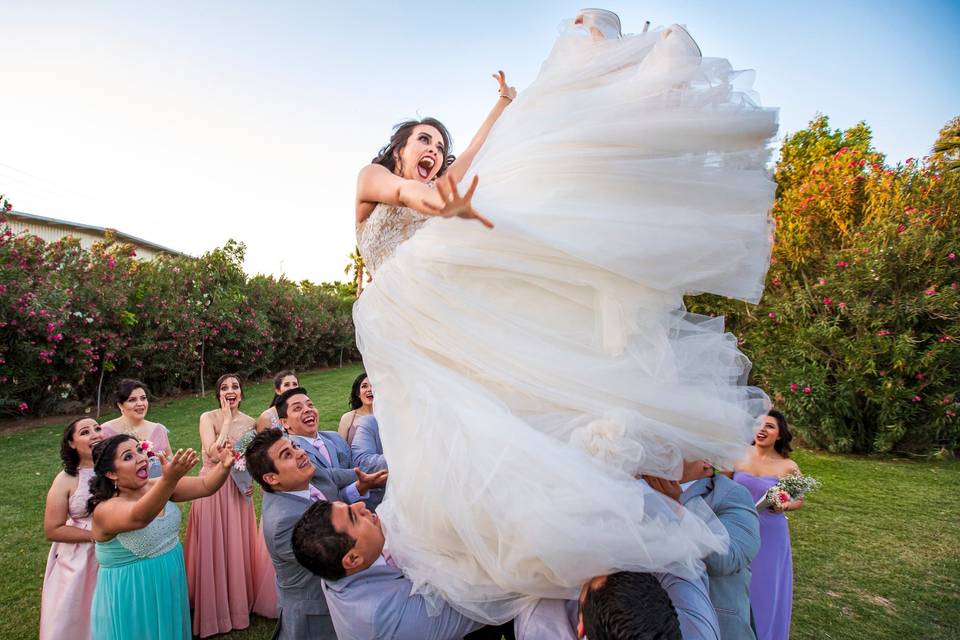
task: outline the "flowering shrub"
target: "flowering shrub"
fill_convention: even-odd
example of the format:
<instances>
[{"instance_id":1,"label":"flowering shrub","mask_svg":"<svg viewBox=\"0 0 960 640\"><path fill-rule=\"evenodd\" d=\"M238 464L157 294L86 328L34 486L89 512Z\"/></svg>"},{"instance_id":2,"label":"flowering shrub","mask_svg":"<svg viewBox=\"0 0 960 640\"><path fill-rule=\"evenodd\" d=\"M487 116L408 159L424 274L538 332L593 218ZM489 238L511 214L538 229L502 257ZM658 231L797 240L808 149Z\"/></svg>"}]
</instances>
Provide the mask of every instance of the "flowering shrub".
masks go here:
<instances>
[{"instance_id":1,"label":"flowering shrub","mask_svg":"<svg viewBox=\"0 0 960 640\"><path fill-rule=\"evenodd\" d=\"M764 388L792 420L805 442L837 452L923 452L960 449L960 263L960 171L951 171L935 157L922 162L912 159L891 168L870 146L870 131L862 124L843 132L830 130L826 118L820 116L805 130L787 137L776 170L778 192L774 210L778 227L766 291L759 307L703 296L689 300L692 311L727 314L729 328L741 337L742 348L753 361L752 382Z\"/></svg>"},{"instance_id":2,"label":"flowering shrub","mask_svg":"<svg viewBox=\"0 0 960 640\"><path fill-rule=\"evenodd\" d=\"M199 258L163 256L149 262L136 261L132 247L109 238L85 251L74 238L47 243L34 236L13 234L0 213L0 374L0 414L45 413L64 400L91 401L100 387L111 391L114 382L121 377L140 378L159 394L198 388L228 370L255 377L286 367L310 368L356 358L350 309L351 293L330 285L299 284L264 276L248 278L242 269L244 246L232 242ZM0 196L0 209L10 210L6 200Z\"/></svg>"}]
</instances>

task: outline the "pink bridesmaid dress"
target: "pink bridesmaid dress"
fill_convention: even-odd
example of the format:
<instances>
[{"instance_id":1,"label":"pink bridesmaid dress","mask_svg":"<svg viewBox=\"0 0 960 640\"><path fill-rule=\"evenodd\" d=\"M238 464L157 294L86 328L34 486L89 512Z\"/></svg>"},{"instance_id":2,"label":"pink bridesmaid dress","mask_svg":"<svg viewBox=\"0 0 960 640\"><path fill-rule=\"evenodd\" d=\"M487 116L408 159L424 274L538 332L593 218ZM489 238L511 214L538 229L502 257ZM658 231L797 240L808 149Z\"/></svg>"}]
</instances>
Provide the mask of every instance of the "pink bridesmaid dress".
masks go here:
<instances>
[{"instance_id":1,"label":"pink bridesmaid dress","mask_svg":"<svg viewBox=\"0 0 960 640\"><path fill-rule=\"evenodd\" d=\"M49 554L43 583L39 640L52 640L66 638L86 640L90 638L90 617L91 603L97 580L98 566L93 543L75 543L53 542ZM91 529L91 520L87 513L87 500L89 496L89 481L93 474L93 469L79 469L76 488L69 499L67 525L87 530Z\"/></svg>"},{"instance_id":2,"label":"pink bridesmaid dress","mask_svg":"<svg viewBox=\"0 0 960 640\"><path fill-rule=\"evenodd\" d=\"M190 604L193 611L193 634L203 637L249 627L250 612L269 618L277 618L277 600L274 568L267 551L262 534L258 529L252 500L245 497L232 477L212 496L192 501L184 544L184 551ZM204 476L216 464L206 461L199 475Z\"/></svg>"}]
</instances>

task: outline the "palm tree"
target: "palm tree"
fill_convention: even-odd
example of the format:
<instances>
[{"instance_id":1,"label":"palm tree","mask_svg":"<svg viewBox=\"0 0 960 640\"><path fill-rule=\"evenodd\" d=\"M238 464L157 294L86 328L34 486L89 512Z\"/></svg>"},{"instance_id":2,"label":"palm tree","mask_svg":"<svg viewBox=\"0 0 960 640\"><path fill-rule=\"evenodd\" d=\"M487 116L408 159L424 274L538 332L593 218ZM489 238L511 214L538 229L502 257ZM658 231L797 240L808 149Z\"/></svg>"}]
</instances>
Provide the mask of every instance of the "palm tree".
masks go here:
<instances>
[{"instance_id":1,"label":"palm tree","mask_svg":"<svg viewBox=\"0 0 960 640\"><path fill-rule=\"evenodd\" d=\"M960 115L949 121L941 130L935 143L933 149L933 158L938 161L943 163L944 168L949 171L955 171L960 169Z\"/></svg>"},{"instance_id":2,"label":"palm tree","mask_svg":"<svg viewBox=\"0 0 960 640\"><path fill-rule=\"evenodd\" d=\"M358 247L355 248L349 255L350 262L346 266L344 270L345 275L352 275L356 286L357 298L361 294L364 282L364 261ZM367 279L369 282L369 274Z\"/></svg>"}]
</instances>

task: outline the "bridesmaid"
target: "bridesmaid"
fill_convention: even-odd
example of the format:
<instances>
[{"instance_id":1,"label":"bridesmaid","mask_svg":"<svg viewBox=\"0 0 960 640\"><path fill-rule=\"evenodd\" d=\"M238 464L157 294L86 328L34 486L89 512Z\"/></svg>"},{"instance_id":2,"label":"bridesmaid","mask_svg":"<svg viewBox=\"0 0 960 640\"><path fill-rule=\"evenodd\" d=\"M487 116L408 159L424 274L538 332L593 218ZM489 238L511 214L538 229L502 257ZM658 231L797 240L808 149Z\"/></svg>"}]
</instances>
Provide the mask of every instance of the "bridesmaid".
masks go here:
<instances>
[{"instance_id":1,"label":"bridesmaid","mask_svg":"<svg viewBox=\"0 0 960 640\"><path fill-rule=\"evenodd\" d=\"M149 408L149 392L145 384L136 379L122 379L118 385L115 394L115 402L121 413L120 417L102 424L104 439L119 434L133 435L139 441L147 440L151 443L153 452L163 452L169 457L172 453L168 438L168 430L161 424L146 420L146 415ZM160 473L159 457L150 459L149 478L159 477Z\"/></svg>"},{"instance_id":2,"label":"bridesmaid","mask_svg":"<svg viewBox=\"0 0 960 640\"><path fill-rule=\"evenodd\" d=\"M754 616L758 640L787 640L790 635L793 579L790 538L787 520L783 512L799 509L803 504L803 498L789 502L776 510L764 509L760 514L761 547L751 566L751 606ZM755 502L760 500L781 477L800 473L799 466L789 456L792 437L785 417L778 410L770 410L756 434L754 442L744 461L735 468L734 480L749 489Z\"/></svg>"},{"instance_id":3,"label":"bridesmaid","mask_svg":"<svg viewBox=\"0 0 960 640\"><path fill-rule=\"evenodd\" d=\"M103 439L101 426L91 418L80 418L68 424L61 438L60 453L63 469L55 478L47 495L44 517L44 532L47 539L53 543L49 552L43 584L39 638L43 640L69 638L90 639L90 607L96 583L98 567L87 506L89 495L89 482L93 474L92 447Z\"/></svg>"},{"instance_id":4,"label":"bridesmaid","mask_svg":"<svg viewBox=\"0 0 960 640\"><path fill-rule=\"evenodd\" d=\"M184 552L190 603L193 610L193 634L202 637L248 628L252 611L265 617L276 618L277 601L274 570L261 535L258 531L251 494L254 488L248 474L234 470L231 480L210 497L195 501L190 510L184 545ZM216 397L221 409L206 412L201 416L199 427L204 461L199 477L219 468L221 451L216 444L222 435L231 445L245 436L252 437L255 433L255 420L239 410L244 394L237 374L224 374L216 382Z\"/></svg>"},{"instance_id":5,"label":"bridesmaid","mask_svg":"<svg viewBox=\"0 0 960 640\"><path fill-rule=\"evenodd\" d=\"M366 373L362 372L355 380L352 386L349 403L351 410L341 417L338 428L338 434L351 445L357 428L356 420L360 417L373 415L373 405L374 397L372 385L369 380Z\"/></svg>"},{"instance_id":6,"label":"bridesmaid","mask_svg":"<svg viewBox=\"0 0 960 640\"><path fill-rule=\"evenodd\" d=\"M160 453L161 475L159 479L148 479L148 455L140 450L138 441L130 435L122 434L104 440L93 449L95 475L90 484L89 510L92 514L92 529L100 568L91 608L92 640L191 640L190 616L182 549L179 541L180 511L171 501L187 501L211 495L224 484L234 461L231 444L226 442L218 457L222 461L202 477L183 477L198 461L193 449L179 450L171 458Z\"/></svg>"},{"instance_id":7,"label":"bridesmaid","mask_svg":"<svg viewBox=\"0 0 960 640\"><path fill-rule=\"evenodd\" d=\"M282 426L277 415L275 404L282 393L289 389L299 387L298 378L293 370L284 370L277 373L274 378L274 384L275 394L268 408L262 412L257 421L256 425L256 429L258 433L263 431L268 428L276 428L282 430Z\"/></svg>"}]
</instances>

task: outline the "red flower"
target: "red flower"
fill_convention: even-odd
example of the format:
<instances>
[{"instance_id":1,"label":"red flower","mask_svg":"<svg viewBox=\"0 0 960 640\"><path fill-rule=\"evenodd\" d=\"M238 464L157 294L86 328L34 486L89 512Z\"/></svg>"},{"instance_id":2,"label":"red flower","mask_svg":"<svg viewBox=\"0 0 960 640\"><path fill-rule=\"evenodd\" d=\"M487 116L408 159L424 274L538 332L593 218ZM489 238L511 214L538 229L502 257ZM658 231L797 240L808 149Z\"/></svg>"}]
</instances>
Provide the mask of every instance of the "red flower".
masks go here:
<instances>
[{"instance_id":1,"label":"red flower","mask_svg":"<svg viewBox=\"0 0 960 640\"><path fill-rule=\"evenodd\" d=\"M926 295L929 296L935 295L937 292L935 288L936 287L931 287L924 291Z\"/></svg>"},{"instance_id":2,"label":"red flower","mask_svg":"<svg viewBox=\"0 0 960 640\"><path fill-rule=\"evenodd\" d=\"M769 312L767 316L771 319L776 319L777 315L775 312Z\"/></svg>"},{"instance_id":3,"label":"red flower","mask_svg":"<svg viewBox=\"0 0 960 640\"><path fill-rule=\"evenodd\" d=\"M791 383L789 386L791 393L796 392L799 387L796 383Z\"/></svg>"},{"instance_id":4,"label":"red flower","mask_svg":"<svg viewBox=\"0 0 960 640\"><path fill-rule=\"evenodd\" d=\"M832 298L828 297L827 297L823 299L823 304L827 306L832 306L833 302Z\"/></svg>"},{"instance_id":5,"label":"red flower","mask_svg":"<svg viewBox=\"0 0 960 640\"><path fill-rule=\"evenodd\" d=\"M912 401L916 403L919 402L921 402L922 398L918 395L914 395L916 396L913 396Z\"/></svg>"},{"instance_id":6,"label":"red flower","mask_svg":"<svg viewBox=\"0 0 960 640\"><path fill-rule=\"evenodd\" d=\"M906 230L906 226L904 224L900 224L899 226L898 224L897 232L898 234L902 234Z\"/></svg>"},{"instance_id":7,"label":"red flower","mask_svg":"<svg viewBox=\"0 0 960 640\"><path fill-rule=\"evenodd\" d=\"M26 413L29 409L29 405L25 402L21 402L18 406L18 410L22 413Z\"/></svg>"},{"instance_id":8,"label":"red flower","mask_svg":"<svg viewBox=\"0 0 960 640\"><path fill-rule=\"evenodd\" d=\"M849 262L842 260L836 263L837 268L843 269L849 266Z\"/></svg>"},{"instance_id":9,"label":"red flower","mask_svg":"<svg viewBox=\"0 0 960 640\"><path fill-rule=\"evenodd\" d=\"M947 259L951 261L954 261L956 258L956 254L952 251L947 254Z\"/></svg>"},{"instance_id":10,"label":"red flower","mask_svg":"<svg viewBox=\"0 0 960 640\"><path fill-rule=\"evenodd\" d=\"M803 391L805 394L809 394L812 392L812 388L808 386L803 387Z\"/></svg>"},{"instance_id":11,"label":"red flower","mask_svg":"<svg viewBox=\"0 0 960 640\"><path fill-rule=\"evenodd\" d=\"M891 334L891 331L884 329L882 329L877 332L877 335L881 337L886 336Z\"/></svg>"}]
</instances>

